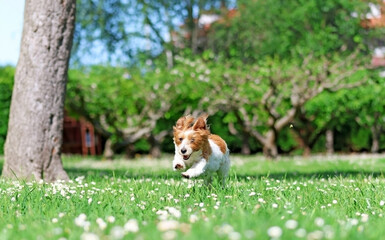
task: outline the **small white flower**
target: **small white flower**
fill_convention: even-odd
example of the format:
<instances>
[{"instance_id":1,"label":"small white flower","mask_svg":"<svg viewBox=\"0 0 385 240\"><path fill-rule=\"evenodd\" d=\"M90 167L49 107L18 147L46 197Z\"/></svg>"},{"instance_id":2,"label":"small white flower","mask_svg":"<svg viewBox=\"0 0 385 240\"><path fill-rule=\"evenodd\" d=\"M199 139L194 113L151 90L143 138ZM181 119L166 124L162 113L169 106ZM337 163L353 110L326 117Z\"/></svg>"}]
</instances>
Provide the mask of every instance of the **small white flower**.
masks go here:
<instances>
[{"instance_id":1,"label":"small white flower","mask_svg":"<svg viewBox=\"0 0 385 240\"><path fill-rule=\"evenodd\" d=\"M57 223L58 221L58 219L57 218L53 218L52 221L52 223Z\"/></svg>"},{"instance_id":2,"label":"small white flower","mask_svg":"<svg viewBox=\"0 0 385 240\"><path fill-rule=\"evenodd\" d=\"M163 239L164 240L172 240L176 238L177 237L177 233L174 231L167 231L162 235Z\"/></svg>"},{"instance_id":3,"label":"small white flower","mask_svg":"<svg viewBox=\"0 0 385 240\"><path fill-rule=\"evenodd\" d=\"M88 200L88 204L91 204L92 200L92 198L89 198Z\"/></svg>"},{"instance_id":4,"label":"small white flower","mask_svg":"<svg viewBox=\"0 0 385 240\"><path fill-rule=\"evenodd\" d=\"M173 207L169 207L168 210L168 212L172 215L177 218L180 218L181 216L181 212L177 209Z\"/></svg>"},{"instance_id":5,"label":"small white flower","mask_svg":"<svg viewBox=\"0 0 385 240\"><path fill-rule=\"evenodd\" d=\"M155 213L158 215L158 219L161 220L166 220L168 216L169 215L167 211L163 210L159 210Z\"/></svg>"},{"instance_id":6,"label":"small white flower","mask_svg":"<svg viewBox=\"0 0 385 240\"><path fill-rule=\"evenodd\" d=\"M83 233L81 236L81 240L99 240L99 239L98 235L97 235L93 233Z\"/></svg>"},{"instance_id":7,"label":"small white flower","mask_svg":"<svg viewBox=\"0 0 385 240\"><path fill-rule=\"evenodd\" d=\"M338 203L337 200L333 200L332 202L333 204L337 204Z\"/></svg>"},{"instance_id":8,"label":"small white flower","mask_svg":"<svg viewBox=\"0 0 385 240\"><path fill-rule=\"evenodd\" d=\"M198 221L198 219L197 215L193 214L191 216L190 214L189 220L192 224L193 223L197 221Z\"/></svg>"},{"instance_id":9,"label":"small white flower","mask_svg":"<svg viewBox=\"0 0 385 240\"><path fill-rule=\"evenodd\" d=\"M65 213L62 212L58 214L59 218L61 218L65 216Z\"/></svg>"},{"instance_id":10,"label":"small white flower","mask_svg":"<svg viewBox=\"0 0 385 240\"><path fill-rule=\"evenodd\" d=\"M299 223L295 220L291 219L291 220L286 221L285 226L287 229L293 229L297 228L298 224Z\"/></svg>"},{"instance_id":11,"label":"small white flower","mask_svg":"<svg viewBox=\"0 0 385 240\"><path fill-rule=\"evenodd\" d=\"M322 227L323 226L325 222L324 219L323 219L319 217L318 216L315 220L315 224L319 227Z\"/></svg>"},{"instance_id":12,"label":"small white flower","mask_svg":"<svg viewBox=\"0 0 385 240\"><path fill-rule=\"evenodd\" d=\"M318 230L315 231L308 234L308 239L314 239L314 240L318 239L322 239L324 234L322 231Z\"/></svg>"},{"instance_id":13,"label":"small white flower","mask_svg":"<svg viewBox=\"0 0 385 240\"><path fill-rule=\"evenodd\" d=\"M90 228L91 224L89 221L85 221L83 225L83 227L84 231L88 232Z\"/></svg>"},{"instance_id":14,"label":"small white flower","mask_svg":"<svg viewBox=\"0 0 385 240\"><path fill-rule=\"evenodd\" d=\"M115 222L115 217L113 216L108 216L107 219L108 222L113 223Z\"/></svg>"},{"instance_id":15,"label":"small white flower","mask_svg":"<svg viewBox=\"0 0 385 240\"><path fill-rule=\"evenodd\" d=\"M123 227L119 226L114 226L111 230L111 236L115 239L122 239L124 237L125 233Z\"/></svg>"},{"instance_id":16,"label":"small white flower","mask_svg":"<svg viewBox=\"0 0 385 240\"><path fill-rule=\"evenodd\" d=\"M361 221L363 222L367 222L369 218L369 215L368 214L364 214L364 212L361 216Z\"/></svg>"},{"instance_id":17,"label":"small white flower","mask_svg":"<svg viewBox=\"0 0 385 240\"><path fill-rule=\"evenodd\" d=\"M242 238L241 234L237 232L233 231L234 232L230 232L228 235L228 238L231 240L238 240Z\"/></svg>"},{"instance_id":18,"label":"small white flower","mask_svg":"<svg viewBox=\"0 0 385 240\"><path fill-rule=\"evenodd\" d=\"M251 192L249 195L249 196L253 196L257 194L254 192Z\"/></svg>"},{"instance_id":19,"label":"small white flower","mask_svg":"<svg viewBox=\"0 0 385 240\"><path fill-rule=\"evenodd\" d=\"M279 238L282 234L282 229L278 226L274 226L270 227L267 231L267 234L272 238Z\"/></svg>"},{"instance_id":20,"label":"small white flower","mask_svg":"<svg viewBox=\"0 0 385 240\"><path fill-rule=\"evenodd\" d=\"M97 218L96 221L96 222L101 230L103 230L107 227L107 223L101 218Z\"/></svg>"},{"instance_id":21,"label":"small white flower","mask_svg":"<svg viewBox=\"0 0 385 240\"><path fill-rule=\"evenodd\" d=\"M300 238L304 238L306 235L306 230L302 228L298 229L295 233L296 237Z\"/></svg>"},{"instance_id":22,"label":"small white flower","mask_svg":"<svg viewBox=\"0 0 385 240\"><path fill-rule=\"evenodd\" d=\"M84 213L82 213L77 217L75 219L75 224L80 227L83 227L85 224L87 217Z\"/></svg>"},{"instance_id":23,"label":"small white flower","mask_svg":"<svg viewBox=\"0 0 385 240\"><path fill-rule=\"evenodd\" d=\"M226 223L222 225L217 231L218 234L223 235L227 235L234 231L234 228L230 225Z\"/></svg>"},{"instance_id":24,"label":"small white flower","mask_svg":"<svg viewBox=\"0 0 385 240\"><path fill-rule=\"evenodd\" d=\"M273 208L278 208L278 204L274 203L272 205Z\"/></svg>"},{"instance_id":25,"label":"small white flower","mask_svg":"<svg viewBox=\"0 0 385 240\"><path fill-rule=\"evenodd\" d=\"M379 206L384 206L385 205L385 201L381 200L379 204L381 205Z\"/></svg>"},{"instance_id":26,"label":"small white flower","mask_svg":"<svg viewBox=\"0 0 385 240\"><path fill-rule=\"evenodd\" d=\"M139 231L139 227L138 223L136 219L130 219L129 222L128 220L124 226L124 228L127 232L131 232L135 233Z\"/></svg>"},{"instance_id":27,"label":"small white flower","mask_svg":"<svg viewBox=\"0 0 385 240\"><path fill-rule=\"evenodd\" d=\"M179 222L174 220L166 220L164 221L160 221L157 225L158 230L163 232L165 231L174 230L178 228L179 226Z\"/></svg>"},{"instance_id":28,"label":"small white flower","mask_svg":"<svg viewBox=\"0 0 385 240\"><path fill-rule=\"evenodd\" d=\"M358 219L348 219L348 222L353 226L357 225L359 223Z\"/></svg>"}]
</instances>

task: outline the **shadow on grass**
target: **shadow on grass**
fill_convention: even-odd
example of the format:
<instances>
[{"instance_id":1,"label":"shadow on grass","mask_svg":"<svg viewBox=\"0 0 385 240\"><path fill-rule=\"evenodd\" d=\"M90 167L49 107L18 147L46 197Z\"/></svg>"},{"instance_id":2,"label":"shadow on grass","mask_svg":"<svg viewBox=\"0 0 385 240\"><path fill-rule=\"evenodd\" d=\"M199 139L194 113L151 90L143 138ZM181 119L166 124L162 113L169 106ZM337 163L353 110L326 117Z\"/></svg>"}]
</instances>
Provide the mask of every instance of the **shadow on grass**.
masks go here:
<instances>
[{"instance_id":1,"label":"shadow on grass","mask_svg":"<svg viewBox=\"0 0 385 240\"><path fill-rule=\"evenodd\" d=\"M374 171L361 171L350 170L346 171L333 171L311 172L280 172L268 173L246 174L233 172L229 177L233 179L244 180L253 180L265 178L284 179L319 179L323 178L327 179L332 178L350 178L363 177L361 178L370 177L384 177L384 172L380 171L372 172ZM65 169L71 178L79 176L106 177L128 178L137 179L149 178L156 179L161 179L180 178L180 173L166 170L162 171L156 171L152 172L148 171L134 169L128 170L101 170L89 169L69 168Z\"/></svg>"},{"instance_id":2,"label":"shadow on grass","mask_svg":"<svg viewBox=\"0 0 385 240\"><path fill-rule=\"evenodd\" d=\"M337 178L364 177L362 178L369 177L384 177L384 172L380 171L372 172L374 171L361 171L349 170L347 171L329 171L307 172L278 172L262 174L245 174L239 173L241 174L235 174L237 179L250 179L248 178L257 179L263 178L284 179L319 179L323 178L326 179L333 178Z\"/></svg>"},{"instance_id":3,"label":"shadow on grass","mask_svg":"<svg viewBox=\"0 0 385 240\"><path fill-rule=\"evenodd\" d=\"M230 175L230 179L236 179L245 181L254 180L265 178L283 179L287 179L291 180L300 179L342 178L371 177L385 177L383 171L370 171L348 170L344 171L329 171L307 172L270 172L253 174L232 172ZM172 178L177 179L181 177L179 172L176 172L165 170L160 171L156 169L152 171L133 169L116 170L98 169L72 168L65 168L66 171L71 179L82 176L93 178L109 178L114 177L119 178L144 179L148 178L157 179L170 179ZM0 161L0 174L3 167L3 161Z\"/></svg>"},{"instance_id":4,"label":"shadow on grass","mask_svg":"<svg viewBox=\"0 0 385 240\"><path fill-rule=\"evenodd\" d=\"M180 173L176 172L168 171L162 171L152 172L134 169L116 170L91 169L77 168L65 168L66 171L70 178L75 178L79 176L92 177L100 177L105 178L103 177L111 178L109 177L124 178L141 179L146 178L165 179L176 178L180 176Z\"/></svg>"}]
</instances>

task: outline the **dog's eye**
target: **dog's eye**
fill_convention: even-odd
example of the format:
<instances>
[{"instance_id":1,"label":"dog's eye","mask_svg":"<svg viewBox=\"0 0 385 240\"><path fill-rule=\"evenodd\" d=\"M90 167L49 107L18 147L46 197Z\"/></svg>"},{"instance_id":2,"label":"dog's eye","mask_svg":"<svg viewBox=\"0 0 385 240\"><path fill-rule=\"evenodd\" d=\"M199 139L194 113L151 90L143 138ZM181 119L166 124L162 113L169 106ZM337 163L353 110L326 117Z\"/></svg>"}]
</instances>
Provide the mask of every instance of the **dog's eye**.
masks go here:
<instances>
[{"instance_id":1,"label":"dog's eye","mask_svg":"<svg viewBox=\"0 0 385 240\"><path fill-rule=\"evenodd\" d=\"M196 140L193 138L189 141L192 143Z\"/></svg>"},{"instance_id":2,"label":"dog's eye","mask_svg":"<svg viewBox=\"0 0 385 240\"><path fill-rule=\"evenodd\" d=\"M183 141L183 138L179 138L179 141Z\"/></svg>"}]
</instances>

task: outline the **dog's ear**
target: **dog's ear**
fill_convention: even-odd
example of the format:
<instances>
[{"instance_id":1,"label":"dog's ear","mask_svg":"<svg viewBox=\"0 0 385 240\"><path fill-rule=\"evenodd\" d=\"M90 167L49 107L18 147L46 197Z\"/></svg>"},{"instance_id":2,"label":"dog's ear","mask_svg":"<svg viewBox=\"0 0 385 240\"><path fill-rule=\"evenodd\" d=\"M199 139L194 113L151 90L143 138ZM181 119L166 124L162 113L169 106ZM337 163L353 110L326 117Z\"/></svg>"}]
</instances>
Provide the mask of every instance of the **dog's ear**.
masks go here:
<instances>
[{"instance_id":1,"label":"dog's ear","mask_svg":"<svg viewBox=\"0 0 385 240\"><path fill-rule=\"evenodd\" d=\"M193 126L193 130L206 130L208 129L207 122L208 115L206 114L202 114L196 121Z\"/></svg>"},{"instance_id":2,"label":"dog's ear","mask_svg":"<svg viewBox=\"0 0 385 240\"><path fill-rule=\"evenodd\" d=\"M176 126L173 127L174 131L179 130L183 130L187 128L191 127L192 123L194 122L194 118L192 116L188 115L189 116L184 116L178 119L176 123Z\"/></svg>"}]
</instances>

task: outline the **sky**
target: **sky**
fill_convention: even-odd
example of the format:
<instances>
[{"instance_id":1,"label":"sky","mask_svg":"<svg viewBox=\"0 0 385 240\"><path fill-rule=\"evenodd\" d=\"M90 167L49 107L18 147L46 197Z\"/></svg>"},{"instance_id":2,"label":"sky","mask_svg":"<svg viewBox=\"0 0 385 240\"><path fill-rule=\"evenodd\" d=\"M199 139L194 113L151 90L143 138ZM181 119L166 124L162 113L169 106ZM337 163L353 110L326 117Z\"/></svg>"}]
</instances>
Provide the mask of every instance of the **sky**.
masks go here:
<instances>
[{"instance_id":1,"label":"sky","mask_svg":"<svg viewBox=\"0 0 385 240\"><path fill-rule=\"evenodd\" d=\"M24 0L0 0L0 66L5 65L16 65L18 59L21 39L22 34L23 22Z\"/></svg>"}]
</instances>

